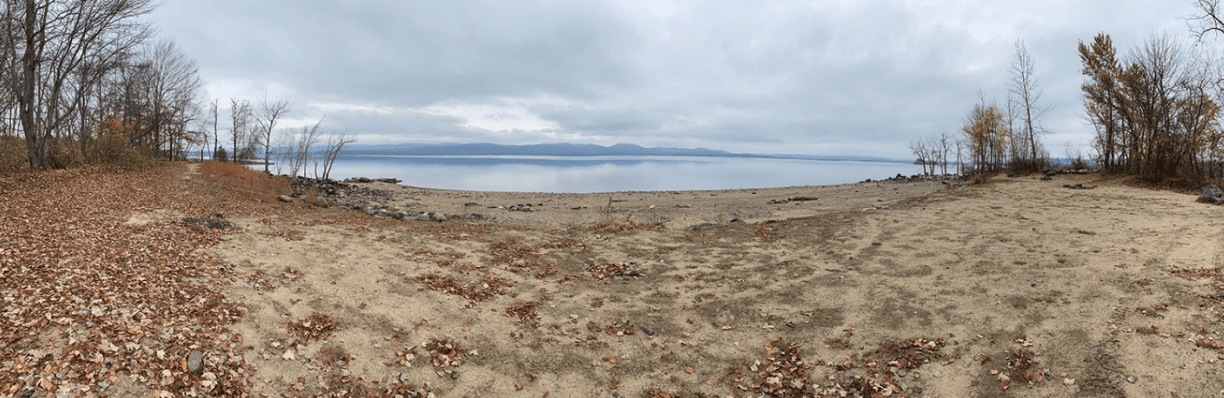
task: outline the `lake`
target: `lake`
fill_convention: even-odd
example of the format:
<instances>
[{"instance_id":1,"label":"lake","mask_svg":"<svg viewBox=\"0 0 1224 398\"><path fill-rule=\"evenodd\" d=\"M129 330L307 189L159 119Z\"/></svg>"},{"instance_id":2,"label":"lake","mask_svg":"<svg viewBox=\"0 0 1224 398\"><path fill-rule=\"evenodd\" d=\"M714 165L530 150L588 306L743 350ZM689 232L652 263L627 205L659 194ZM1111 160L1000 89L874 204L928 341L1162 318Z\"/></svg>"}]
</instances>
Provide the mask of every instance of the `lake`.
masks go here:
<instances>
[{"instance_id":1,"label":"lake","mask_svg":"<svg viewBox=\"0 0 1224 398\"><path fill-rule=\"evenodd\" d=\"M340 155L332 169L331 178L339 180L350 177L395 178L402 180L401 185L446 189L492 191L573 193L632 191L708 190L840 184L895 176L921 174L921 166L907 163L805 160L733 157L652 157L617 156L599 157L516 156L348 156Z\"/></svg>"}]
</instances>

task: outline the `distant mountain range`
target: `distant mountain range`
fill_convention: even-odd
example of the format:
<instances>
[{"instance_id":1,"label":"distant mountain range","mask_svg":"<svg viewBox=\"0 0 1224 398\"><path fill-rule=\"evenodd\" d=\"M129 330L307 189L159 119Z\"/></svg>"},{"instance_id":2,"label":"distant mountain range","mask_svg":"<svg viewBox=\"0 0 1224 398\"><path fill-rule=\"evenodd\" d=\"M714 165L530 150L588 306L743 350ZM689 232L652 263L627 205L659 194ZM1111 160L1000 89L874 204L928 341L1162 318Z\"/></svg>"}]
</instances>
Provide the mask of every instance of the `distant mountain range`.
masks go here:
<instances>
[{"instance_id":1,"label":"distant mountain range","mask_svg":"<svg viewBox=\"0 0 1224 398\"><path fill-rule=\"evenodd\" d=\"M467 144L353 144L345 147L344 156L548 156L683 156L706 157L737 157L842 161L860 161L902 163L912 163L912 160L892 159L874 157L783 154L757 154L735 153L704 148L644 147L638 145L621 143L605 147L594 144L572 144L566 143L554 144L508 145L485 143Z\"/></svg>"}]
</instances>

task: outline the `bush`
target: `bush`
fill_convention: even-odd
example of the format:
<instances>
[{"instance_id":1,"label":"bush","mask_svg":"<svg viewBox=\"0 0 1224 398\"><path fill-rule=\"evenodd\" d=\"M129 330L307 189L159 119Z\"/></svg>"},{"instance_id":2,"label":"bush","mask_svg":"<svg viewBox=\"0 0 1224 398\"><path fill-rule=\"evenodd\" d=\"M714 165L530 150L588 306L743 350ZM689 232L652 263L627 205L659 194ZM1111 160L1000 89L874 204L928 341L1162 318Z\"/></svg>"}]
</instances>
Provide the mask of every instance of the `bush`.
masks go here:
<instances>
[{"instance_id":1,"label":"bush","mask_svg":"<svg viewBox=\"0 0 1224 398\"><path fill-rule=\"evenodd\" d=\"M48 166L53 169L64 169L74 167L78 167L84 164L84 157L79 145L77 145L77 141L66 138L52 138L48 146Z\"/></svg>"},{"instance_id":2,"label":"bush","mask_svg":"<svg viewBox=\"0 0 1224 398\"><path fill-rule=\"evenodd\" d=\"M9 137L7 138L0 138L0 173L18 172L28 170L29 162L27 147L25 140L19 137Z\"/></svg>"},{"instance_id":3,"label":"bush","mask_svg":"<svg viewBox=\"0 0 1224 398\"><path fill-rule=\"evenodd\" d=\"M224 162L228 161L228 154L225 148L222 147L217 149L215 153L213 154L212 159L217 161Z\"/></svg>"},{"instance_id":4,"label":"bush","mask_svg":"<svg viewBox=\"0 0 1224 398\"><path fill-rule=\"evenodd\" d=\"M88 142L88 159L90 163L102 164L127 168L140 168L148 165L149 159L143 155L144 151L137 145L131 143L124 134L117 132L108 132Z\"/></svg>"}]
</instances>

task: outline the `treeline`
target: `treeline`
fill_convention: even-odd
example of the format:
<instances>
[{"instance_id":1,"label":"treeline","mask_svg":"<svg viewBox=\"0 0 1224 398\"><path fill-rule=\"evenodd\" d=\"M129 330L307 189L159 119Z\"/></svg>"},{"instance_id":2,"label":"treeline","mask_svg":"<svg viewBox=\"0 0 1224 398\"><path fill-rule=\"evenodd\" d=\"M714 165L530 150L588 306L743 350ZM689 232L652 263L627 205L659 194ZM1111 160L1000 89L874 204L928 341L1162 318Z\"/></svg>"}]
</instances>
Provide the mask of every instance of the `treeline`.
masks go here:
<instances>
[{"instance_id":1,"label":"treeline","mask_svg":"<svg viewBox=\"0 0 1224 398\"><path fill-rule=\"evenodd\" d=\"M0 95L0 139L3 143L3 168L10 170L24 166L34 169L62 168L84 163L103 162L137 162L144 158L181 156L195 138L188 127L197 113L197 99L201 86L194 63L180 52L170 40L153 41L149 25L139 19L153 9L149 0L25 0L6 1L0 10Z\"/></svg>"},{"instance_id":2,"label":"treeline","mask_svg":"<svg viewBox=\"0 0 1224 398\"><path fill-rule=\"evenodd\" d=\"M190 152L211 153L215 158L277 160L277 166L290 165L290 173L305 173L312 146L326 145L322 176L326 176L338 150L354 140L343 136L320 134L319 125L278 135L277 124L289 110L289 101L261 101L255 106L247 100L231 99L229 151L220 139L219 100L205 102L196 65L169 39L154 40L148 23L141 20L155 8L151 0L8 0L0 7L0 172L34 169L62 168L91 163L138 165L149 159L184 159Z\"/></svg>"},{"instance_id":3,"label":"treeline","mask_svg":"<svg viewBox=\"0 0 1224 398\"><path fill-rule=\"evenodd\" d=\"M1006 169L1015 172L1033 172L1052 166L1049 154L1040 138L1049 132L1041 125L1041 118L1047 109L1041 103L1042 92L1038 85L1034 72L1034 60L1022 41L1016 41L1013 61L1009 69L1008 95L1006 104L1002 107L995 103L986 101L983 94L980 101L965 118L960 137L945 132L933 138L921 139L910 143L910 148L924 166L924 173L936 174L936 166L941 166L940 172L947 175L949 162L955 165L957 174L992 172Z\"/></svg>"},{"instance_id":4,"label":"treeline","mask_svg":"<svg viewBox=\"0 0 1224 398\"><path fill-rule=\"evenodd\" d=\"M1128 56L1119 58L1109 35L1100 33L1090 44L1080 43L1078 48L1086 80L1082 87L1085 111L1096 132L1093 144L1103 168L1156 180L1175 178L1194 180L1214 179L1224 175L1224 151L1220 127L1220 108L1216 101L1222 93L1218 84L1224 76L1214 61L1201 52L1190 49L1167 37L1151 37L1142 46L1131 51Z\"/></svg>"},{"instance_id":5,"label":"treeline","mask_svg":"<svg viewBox=\"0 0 1224 398\"><path fill-rule=\"evenodd\" d=\"M1193 184L1224 178L1224 131L1220 128L1223 114L1219 105L1224 96L1224 64L1203 46L1188 46L1168 36L1153 36L1121 57L1108 34L1100 33L1089 43L1079 42L1078 49L1085 81L1081 86L1085 116L1095 132L1091 147L1095 165L1104 171L1136 175L1150 182L1176 180ZM966 147L969 159L962 159L958 152L955 163L968 162L972 166L965 172L980 173L1006 169L1012 171L1036 171L1052 165L1040 139L1046 132L1038 123L1044 110L1039 104L1040 92L1032 75L1032 59L1019 42L1011 69L1008 100L1005 108L983 100L972 109L962 126L963 139L955 141L957 148ZM1189 18L1194 33L1201 42L1205 35L1224 34L1224 22L1219 17L1219 0L1197 0L1199 14ZM910 146L921 162L947 162L948 138L946 133L939 137L913 142ZM1072 168L1083 168L1086 163L1068 142L1068 157L1073 160Z\"/></svg>"}]
</instances>

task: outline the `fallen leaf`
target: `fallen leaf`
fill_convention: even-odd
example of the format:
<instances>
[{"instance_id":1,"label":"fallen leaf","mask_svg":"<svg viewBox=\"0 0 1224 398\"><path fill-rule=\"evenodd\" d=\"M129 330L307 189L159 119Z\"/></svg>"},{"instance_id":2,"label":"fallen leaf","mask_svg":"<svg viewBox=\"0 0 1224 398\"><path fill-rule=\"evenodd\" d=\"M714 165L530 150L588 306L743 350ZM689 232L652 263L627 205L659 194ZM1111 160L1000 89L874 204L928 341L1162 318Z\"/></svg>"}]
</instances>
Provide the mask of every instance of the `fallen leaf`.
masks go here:
<instances>
[{"instance_id":1,"label":"fallen leaf","mask_svg":"<svg viewBox=\"0 0 1224 398\"><path fill-rule=\"evenodd\" d=\"M466 333L466 332L470 332L471 329L470 326L463 326L462 330Z\"/></svg>"},{"instance_id":2,"label":"fallen leaf","mask_svg":"<svg viewBox=\"0 0 1224 398\"><path fill-rule=\"evenodd\" d=\"M295 360L295 355L292 349L287 349L283 355L282 354L282 359L287 361L291 361Z\"/></svg>"},{"instance_id":3,"label":"fallen leaf","mask_svg":"<svg viewBox=\"0 0 1224 398\"><path fill-rule=\"evenodd\" d=\"M617 356L613 354L609 354L607 358L606 359L609 363L616 364L618 360Z\"/></svg>"},{"instance_id":4,"label":"fallen leaf","mask_svg":"<svg viewBox=\"0 0 1224 398\"><path fill-rule=\"evenodd\" d=\"M717 380L714 380L713 379L705 381L705 384L712 386L714 386L718 384Z\"/></svg>"},{"instance_id":5,"label":"fallen leaf","mask_svg":"<svg viewBox=\"0 0 1224 398\"><path fill-rule=\"evenodd\" d=\"M1066 385L1071 386L1069 385L1074 385L1075 381L1075 379L1068 378L1064 378L1063 383Z\"/></svg>"},{"instance_id":6,"label":"fallen leaf","mask_svg":"<svg viewBox=\"0 0 1224 398\"><path fill-rule=\"evenodd\" d=\"M521 391L523 388L523 384L520 382L516 382L515 385L516 390Z\"/></svg>"},{"instance_id":7,"label":"fallen leaf","mask_svg":"<svg viewBox=\"0 0 1224 398\"><path fill-rule=\"evenodd\" d=\"M694 369L690 367L687 367L683 370L687 373L693 373L694 371Z\"/></svg>"}]
</instances>

